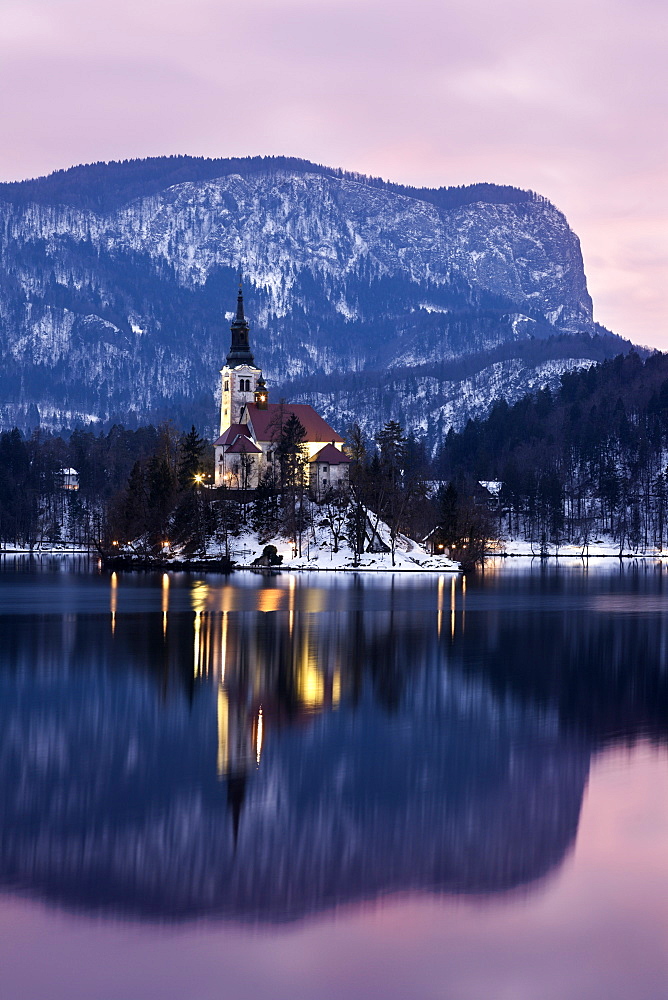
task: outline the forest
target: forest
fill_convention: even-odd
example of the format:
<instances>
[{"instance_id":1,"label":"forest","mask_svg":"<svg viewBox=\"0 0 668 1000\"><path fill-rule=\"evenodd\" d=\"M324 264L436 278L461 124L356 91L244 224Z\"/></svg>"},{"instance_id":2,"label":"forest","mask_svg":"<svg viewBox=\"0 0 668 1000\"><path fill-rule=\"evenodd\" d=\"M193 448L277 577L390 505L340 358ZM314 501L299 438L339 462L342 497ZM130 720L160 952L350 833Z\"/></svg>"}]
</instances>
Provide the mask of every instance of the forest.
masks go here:
<instances>
[{"instance_id":1,"label":"forest","mask_svg":"<svg viewBox=\"0 0 668 1000\"><path fill-rule=\"evenodd\" d=\"M0 545L32 548L71 543L109 551L114 546L153 558L164 553L165 546L189 558L214 550L228 556L235 538L252 531L262 544L280 536L294 540L295 554L300 554L315 526L328 528L331 548L336 552L345 538L356 554L383 547L377 527L381 520L389 526L392 557L400 531L422 536L435 522L437 504L428 498L427 463L423 447L412 438L406 438L400 425L390 420L371 442L357 426L350 429L349 448L354 459L349 483L314 495L304 446L305 430L294 416L277 433L274 468L255 491L213 487L212 446L192 427L188 433L179 433L171 423L131 430L115 426L107 434L76 430L69 438L36 434L26 440L17 429L0 435ZM77 489L70 488L69 470L76 470Z\"/></svg>"},{"instance_id":2,"label":"forest","mask_svg":"<svg viewBox=\"0 0 668 1000\"><path fill-rule=\"evenodd\" d=\"M314 163L300 158L280 156L257 156L225 158L210 158L191 156L166 156L79 165L34 179L0 183L0 200L18 204L65 204L96 212L110 212L135 199L149 196L181 183L211 180L230 174L245 176L282 170L321 174L382 188L432 203L443 209L455 208L478 201L493 203L521 203L544 200L539 195L510 186L485 183L437 188L416 188Z\"/></svg>"},{"instance_id":3,"label":"forest","mask_svg":"<svg viewBox=\"0 0 668 1000\"><path fill-rule=\"evenodd\" d=\"M569 541L585 546L604 535L614 540L622 548L665 547L668 521L668 354L654 353L643 361L636 352L631 352L590 368L562 375L559 391L553 394L547 389L525 396L513 406L498 400L485 420L471 420L459 434L449 432L435 462L435 476L468 493L477 482L495 480L502 483L495 514L498 534L557 545Z\"/></svg>"},{"instance_id":4,"label":"forest","mask_svg":"<svg viewBox=\"0 0 668 1000\"><path fill-rule=\"evenodd\" d=\"M370 438L355 424L348 429L346 448L352 460L349 485L314 499L310 489L303 445L303 427L286 423L276 441L278 466L256 492L212 487L212 447L194 428L183 434L169 422L131 430L118 426L98 434L78 428L67 437L36 433L26 439L17 429L0 435L0 543L30 547L61 542L107 546L120 539L156 553L167 539L189 554L205 551L212 539L229 552L230 539L252 530L262 542L281 533L301 545L315 519L329 527L333 547L345 540L357 554L379 543L372 521L380 519L389 526L391 548L402 533L419 540L430 534L434 543L469 561L480 561L491 539L522 538L541 546L575 543L585 547L602 538L611 539L623 550L662 549L668 540L668 355L656 353L643 360L633 352L562 376L559 391L539 390L513 405L497 400L486 419L470 421L459 434L450 430L434 458L430 458L421 440L405 435L401 425L390 419ZM79 489L64 489L65 469L76 469ZM491 481L501 484L492 496L479 483Z\"/></svg>"}]
</instances>

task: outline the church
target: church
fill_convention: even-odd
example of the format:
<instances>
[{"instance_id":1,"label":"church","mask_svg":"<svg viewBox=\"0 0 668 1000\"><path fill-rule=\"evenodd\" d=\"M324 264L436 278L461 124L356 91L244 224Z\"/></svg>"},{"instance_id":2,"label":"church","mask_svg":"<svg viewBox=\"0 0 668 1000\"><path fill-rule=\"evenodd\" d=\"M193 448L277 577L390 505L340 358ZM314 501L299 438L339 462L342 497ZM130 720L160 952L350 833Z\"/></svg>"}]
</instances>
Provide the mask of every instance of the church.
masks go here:
<instances>
[{"instance_id":1,"label":"church","mask_svg":"<svg viewBox=\"0 0 668 1000\"><path fill-rule=\"evenodd\" d=\"M220 435L214 443L215 455L215 485L239 489L256 489L266 474L274 468L276 447L283 428L292 415L296 416L306 433L303 441L305 461L308 465L308 480L311 491L316 498L322 495L330 488L347 482L350 459L343 451L344 440L310 405L281 402L270 403L268 389L261 370L255 364L249 338L249 325L245 317L242 286L240 281L235 318L231 325L231 345L221 375Z\"/></svg>"}]
</instances>

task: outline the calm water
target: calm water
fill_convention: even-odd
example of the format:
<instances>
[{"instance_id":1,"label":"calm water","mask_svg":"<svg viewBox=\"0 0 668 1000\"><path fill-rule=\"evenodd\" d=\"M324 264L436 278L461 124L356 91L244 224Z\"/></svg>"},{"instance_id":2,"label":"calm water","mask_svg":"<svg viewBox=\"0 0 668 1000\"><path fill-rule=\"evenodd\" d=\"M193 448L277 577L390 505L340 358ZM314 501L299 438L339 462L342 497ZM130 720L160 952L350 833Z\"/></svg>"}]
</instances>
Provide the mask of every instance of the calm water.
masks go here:
<instances>
[{"instance_id":1,"label":"calm water","mask_svg":"<svg viewBox=\"0 0 668 1000\"><path fill-rule=\"evenodd\" d=\"M427 1000L665 1000L668 991L668 573L657 565L505 565L467 582L447 576L224 576L105 574L84 560L0 561L0 997L4 1000L338 1000L420 998Z\"/></svg>"}]
</instances>

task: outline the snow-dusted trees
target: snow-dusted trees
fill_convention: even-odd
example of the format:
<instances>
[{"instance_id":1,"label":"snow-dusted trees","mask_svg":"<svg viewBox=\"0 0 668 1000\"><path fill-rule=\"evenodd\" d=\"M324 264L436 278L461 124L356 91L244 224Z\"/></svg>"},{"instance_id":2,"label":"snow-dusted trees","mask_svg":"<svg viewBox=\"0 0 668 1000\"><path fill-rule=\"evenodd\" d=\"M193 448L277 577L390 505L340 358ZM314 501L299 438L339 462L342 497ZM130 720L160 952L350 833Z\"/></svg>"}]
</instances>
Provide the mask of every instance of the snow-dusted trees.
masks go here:
<instances>
[{"instance_id":1,"label":"snow-dusted trees","mask_svg":"<svg viewBox=\"0 0 668 1000\"><path fill-rule=\"evenodd\" d=\"M563 375L559 392L554 395L547 390L525 397L512 407L503 402L495 404L487 420L471 421L460 434L449 434L438 460L440 477L471 485L480 480L498 479L502 484L499 496L500 530L513 536L522 535L540 547L544 543L579 542L585 551L591 542L602 536L611 537L621 550L665 546L668 508L668 355L654 354L643 363L634 353L586 370Z\"/></svg>"}]
</instances>

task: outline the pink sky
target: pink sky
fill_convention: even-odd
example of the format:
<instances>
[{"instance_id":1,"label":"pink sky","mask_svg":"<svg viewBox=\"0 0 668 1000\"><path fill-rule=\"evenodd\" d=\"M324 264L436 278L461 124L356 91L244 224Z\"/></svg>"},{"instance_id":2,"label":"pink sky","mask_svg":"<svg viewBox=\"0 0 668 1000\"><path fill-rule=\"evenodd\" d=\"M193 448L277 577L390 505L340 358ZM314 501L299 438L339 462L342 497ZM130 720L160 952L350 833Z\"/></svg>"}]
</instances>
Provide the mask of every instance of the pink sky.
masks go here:
<instances>
[{"instance_id":1,"label":"pink sky","mask_svg":"<svg viewBox=\"0 0 668 1000\"><path fill-rule=\"evenodd\" d=\"M527 0L454 0L240 0L0 0L0 180L22 179L81 162L178 153L205 155L288 154L421 186L489 181L531 188L553 200L580 237L597 320L634 341L668 349L665 293L668 258L668 199L666 195L666 54L668 7L662 0L578 0L538 4Z\"/></svg>"}]
</instances>

